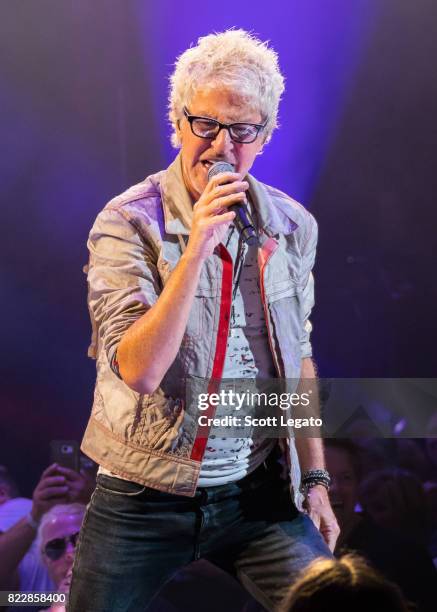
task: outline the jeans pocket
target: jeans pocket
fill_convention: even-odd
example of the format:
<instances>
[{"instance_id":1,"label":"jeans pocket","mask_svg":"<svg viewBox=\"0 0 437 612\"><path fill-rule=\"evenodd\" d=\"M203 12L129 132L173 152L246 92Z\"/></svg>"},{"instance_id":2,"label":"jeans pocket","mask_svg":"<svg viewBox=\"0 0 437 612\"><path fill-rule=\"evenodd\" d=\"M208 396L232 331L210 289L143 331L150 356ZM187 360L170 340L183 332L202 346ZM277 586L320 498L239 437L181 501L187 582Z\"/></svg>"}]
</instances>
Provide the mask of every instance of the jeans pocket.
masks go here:
<instances>
[{"instance_id":1,"label":"jeans pocket","mask_svg":"<svg viewBox=\"0 0 437 612\"><path fill-rule=\"evenodd\" d=\"M96 479L97 487L104 492L115 495L120 495L132 497L140 495L145 491L146 487L138 483L102 474L99 474Z\"/></svg>"}]
</instances>

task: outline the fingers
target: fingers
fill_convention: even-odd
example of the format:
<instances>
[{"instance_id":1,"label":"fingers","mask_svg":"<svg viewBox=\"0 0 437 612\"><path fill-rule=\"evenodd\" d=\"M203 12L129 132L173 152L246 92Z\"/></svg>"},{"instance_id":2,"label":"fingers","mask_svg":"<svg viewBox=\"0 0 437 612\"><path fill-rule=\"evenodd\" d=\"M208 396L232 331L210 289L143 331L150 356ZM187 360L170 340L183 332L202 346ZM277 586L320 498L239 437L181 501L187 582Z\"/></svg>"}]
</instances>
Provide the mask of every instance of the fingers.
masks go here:
<instances>
[{"instance_id":1,"label":"fingers","mask_svg":"<svg viewBox=\"0 0 437 612\"><path fill-rule=\"evenodd\" d=\"M214 176L208 183L205 191L210 192L216 187L220 185L224 185L227 183L231 184L241 180L240 174L231 172L223 172L225 173L220 173Z\"/></svg>"},{"instance_id":2,"label":"fingers","mask_svg":"<svg viewBox=\"0 0 437 612\"><path fill-rule=\"evenodd\" d=\"M65 485L66 486L53 487L46 489L42 490L39 495L40 501L47 501L55 499L55 498L64 497L68 494L69 488Z\"/></svg>"},{"instance_id":3,"label":"fingers","mask_svg":"<svg viewBox=\"0 0 437 612\"><path fill-rule=\"evenodd\" d=\"M331 523L326 525L320 529L322 535L332 553L334 551L339 534L340 531L338 527L337 523Z\"/></svg>"},{"instance_id":4,"label":"fingers","mask_svg":"<svg viewBox=\"0 0 437 612\"><path fill-rule=\"evenodd\" d=\"M239 176L235 174L230 176L236 177L237 176L238 178L231 181L229 179L216 181L213 178L208 184L210 193L215 191L232 190L249 189L249 182L241 180ZM227 175L221 174L217 175L220 178Z\"/></svg>"},{"instance_id":5,"label":"fingers","mask_svg":"<svg viewBox=\"0 0 437 612\"><path fill-rule=\"evenodd\" d=\"M78 480L84 478L79 473L72 469L61 466L58 467L58 472L63 475L64 475L67 480Z\"/></svg>"},{"instance_id":6,"label":"fingers","mask_svg":"<svg viewBox=\"0 0 437 612\"><path fill-rule=\"evenodd\" d=\"M241 193L244 197L246 192L249 188L249 184L245 181L237 181L237 182L215 186L209 193L207 198L209 202L219 199L225 196L232 195L236 196L236 195Z\"/></svg>"},{"instance_id":7,"label":"fingers","mask_svg":"<svg viewBox=\"0 0 437 612\"><path fill-rule=\"evenodd\" d=\"M249 186L247 182L241 180L241 176L236 173L222 173L209 181L203 193L193 208L193 216L191 232L187 247L191 256L203 259L210 256L216 246L223 238L226 231L235 217L235 213L227 210L229 206L245 201L245 193Z\"/></svg>"},{"instance_id":8,"label":"fingers","mask_svg":"<svg viewBox=\"0 0 437 612\"><path fill-rule=\"evenodd\" d=\"M320 530L320 525L321 521L320 516L317 512L309 512L309 515L311 519L315 525L318 530Z\"/></svg>"},{"instance_id":9,"label":"fingers","mask_svg":"<svg viewBox=\"0 0 437 612\"><path fill-rule=\"evenodd\" d=\"M206 231L208 235L216 228L224 224L230 224L235 217L235 211L230 211L219 215L202 219L199 222L199 227L201 231Z\"/></svg>"},{"instance_id":10,"label":"fingers","mask_svg":"<svg viewBox=\"0 0 437 612\"><path fill-rule=\"evenodd\" d=\"M240 197L244 199L245 193L248 189L249 185L247 181L235 181L228 184L217 184L211 185L210 182L201 197L194 205L193 210L200 212L200 209L204 209L208 206L218 201L227 196Z\"/></svg>"},{"instance_id":11,"label":"fingers","mask_svg":"<svg viewBox=\"0 0 437 612\"><path fill-rule=\"evenodd\" d=\"M336 544L337 538L339 536L335 536L331 533L329 534L327 534L327 536L325 539L326 542L331 552L334 552Z\"/></svg>"},{"instance_id":12,"label":"fingers","mask_svg":"<svg viewBox=\"0 0 437 612\"><path fill-rule=\"evenodd\" d=\"M58 473L65 470L55 463L46 468L43 473L40 480L33 493L32 515L37 521L53 504L68 503L69 486L65 475Z\"/></svg>"},{"instance_id":13,"label":"fingers","mask_svg":"<svg viewBox=\"0 0 437 612\"><path fill-rule=\"evenodd\" d=\"M223 213L226 208L235 204L240 204L245 202L246 198L245 193L235 193L230 195L225 196L214 199L209 205L204 207L199 213L202 217L207 217Z\"/></svg>"},{"instance_id":14,"label":"fingers","mask_svg":"<svg viewBox=\"0 0 437 612\"><path fill-rule=\"evenodd\" d=\"M64 495L68 492L68 487L65 476L61 475L52 476L47 474L53 473L53 470L45 470L46 475L39 482L34 492L34 498L41 501L45 501L57 497Z\"/></svg>"},{"instance_id":15,"label":"fingers","mask_svg":"<svg viewBox=\"0 0 437 612\"><path fill-rule=\"evenodd\" d=\"M216 227L226 223L230 224L233 220L235 217L236 213L233 211L229 211L229 212L219 215L211 220L210 223L211 226Z\"/></svg>"},{"instance_id":16,"label":"fingers","mask_svg":"<svg viewBox=\"0 0 437 612\"><path fill-rule=\"evenodd\" d=\"M64 476L60 475L56 476L50 476L43 479L38 486L37 489L42 490L55 486L60 486L64 485L66 480Z\"/></svg>"},{"instance_id":17,"label":"fingers","mask_svg":"<svg viewBox=\"0 0 437 612\"><path fill-rule=\"evenodd\" d=\"M52 477L47 477L44 482L39 485L35 491L34 497L42 501L48 500L61 495L66 495L69 489L64 476L56 476Z\"/></svg>"},{"instance_id":18,"label":"fingers","mask_svg":"<svg viewBox=\"0 0 437 612\"><path fill-rule=\"evenodd\" d=\"M339 533L338 527L336 523L326 523L320 515L316 512L310 512L309 515L316 527L320 532L323 538L331 551L332 552L334 551L336 543Z\"/></svg>"},{"instance_id":19,"label":"fingers","mask_svg":"<svg viewBox=\"0 0 437 612\"><path fill-rule=\"evenodd\" d=\"M57 473L60 467L57 463L54 463L49 466L49 467L45 469L41 476L40 481L41 481L47 476Z\"/></svg>"}]
</instances>

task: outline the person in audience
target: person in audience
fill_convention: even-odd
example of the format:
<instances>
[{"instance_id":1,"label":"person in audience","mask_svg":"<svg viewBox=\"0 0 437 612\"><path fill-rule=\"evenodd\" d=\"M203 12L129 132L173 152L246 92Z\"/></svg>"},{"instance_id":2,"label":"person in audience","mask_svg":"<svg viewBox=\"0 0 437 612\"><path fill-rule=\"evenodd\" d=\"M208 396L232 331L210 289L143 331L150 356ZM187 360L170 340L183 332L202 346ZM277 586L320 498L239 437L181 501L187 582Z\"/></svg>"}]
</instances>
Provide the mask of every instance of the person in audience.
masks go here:
<instances>
[{"instance_id":1,"label":"person in audience","mask_svg":"<svg viewBox=\"0 0 437 612\"><path fill-rule=\"evenodd\" d=\"M372 518L375 523L384 529L397 533L403 537L426 546L429 533L429 519L427 513L425 493L421 482L413 473L398 468L379 470L368 475L360 485L359 501L364 511Z\"/></svg>"},{"instance_id":2,"label":"person in audience","mask_svg":"<svg viewBox=\"0 0 437 612\"><path fill-rule=\"evenodd\" d=\"M430 528L431 534L429 542L429 549L435 565L437 568L437 412L429 419L427 429L427 437L425 441L426 454L429 464L428 479L424 486L427 501L427 505L430 521Z\"/></svg>"},{"instance_id":3,"label":"person in audience","mask_svg":"<svg viewBox=\"0 0 437 612\"><path fill-rule=\"evenodd\" d=\"M419 610L434 610L437 599L437 574L430 556L424 546L409 539L406 534L396 533L377 524L367 512L368 500L360 485L362 477L361 450L349 440L327 439L325 442L327 467L331 476L331 484L329 493L332 505L341 529L340 535L335 552L337 556L346 551L355 551L366 558L370 563L388 579L396 583L402 590L407 599L416 603ZM357 511L361 505L361 511Z\"/></svg>"},{"instance_id":4,"label":"person in audience","mask_svg":"<svg viewBox=\"0 0 437 612\"><path fill-rule=\"evenodd\" d=\"M406 438L400 438L396 440L396 456L395 467L405 470L415 475L421 481L426 480L429 470L429 462L427 459L425 451L425 446L422 440ZM388 466L384 466L386 469Z\"/></svg>"},{"instance_id":5,"label":"person in audience","mask_svg":"<svg viewBox=\"0 0 437 612\"><path fill-rule=\"evenodd\" d=\"M41 556L42 561L54 586L54 590L61 594L68 595L72 573L72 569L77 540L86 508L84 504L75 503L71 504L61 504L53 506L43 515L38 529L37 542L37 548ZM49 610L60 612L64 606L55 605Z\"/></svg>"},{"instance_id":6,"label":"person in audience","mask_svg":"<svg viewBox=\"0 0 437 612\"><path fill-rule=\"evenodd\" d=\"M339 559L319 559L312 562L291 589L281 612L368 612L372 610L388 612L407 612L409 608L398 587L384 578L367 564L362 558L354 555L346 555Z\"/></svg>"},{"instance_id":7,"label":"person in audience","mask_svg":"<svg viewBox=\"0 0 437 612\"><path fill-rule=\"evenodd\" d=\"M425 441L426 453L430 466L430 480L437 482L437 412L429 419L427 427L427 437Z\"/></svg>"},{"instance_id":8,"label":"person in audience","mask_svg":"<svg viewBox=\"0 0 437 612\"><path fill-rule=\"evenodd\" d=\"M52 463L42 474L31 499L19 497L17 486L6 468L0 468L0 590L17 591L52 591L53 584L36 548L35 539L38 527L42 517L53 505L64 503L79 502L88 503L91 494L92 477L83 471L79 473Z\"/></svg>"},{"instance_id":9,"label":"person in audience","mask_svg":"<svg viewBox=\"0 0 437 612\"><path fill-rule=\"evenodd\" d=\"M334 471L331 481L329 494L333 508L340 526L340 534L337 544L337 549L342 543L359 523L362 517L360 514L355 511L358 501L358 488L361 476L361 470L360 449L351 442L347 440L327 439L325 442L326 447L327 461Z\"/></svg>"},{"instance_id":10,"label":"person in audience","mask_svg":"<svg viewBox=\"0 0 437 612\"><path fill-rule=\"evenodd\" d=\"M42 505L41 493L46 491L51 494L53 490L49 480L51 472L44 473L34 492L33 500L25 498L20 496L17 485L6 468L2 468L0 472L0 590L20 591L50 591L53 586L47 572L41 563L34 543L37 521Z\"/></svg>"}]
</instances>

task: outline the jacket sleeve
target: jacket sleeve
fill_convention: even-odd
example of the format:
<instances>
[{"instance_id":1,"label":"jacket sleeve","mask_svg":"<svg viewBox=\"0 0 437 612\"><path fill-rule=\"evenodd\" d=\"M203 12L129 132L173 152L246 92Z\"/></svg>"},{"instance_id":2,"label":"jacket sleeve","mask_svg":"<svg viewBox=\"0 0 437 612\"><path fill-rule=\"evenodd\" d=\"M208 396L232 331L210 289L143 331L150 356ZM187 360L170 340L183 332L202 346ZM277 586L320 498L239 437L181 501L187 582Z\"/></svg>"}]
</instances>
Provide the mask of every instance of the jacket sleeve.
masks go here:
<instances>
[{"instance_id":1,"label":"jacket sleeve","mask_svg":"<svg viewBox=\"0 0 437 612\"><path fill-rule=\"evenodd\" d=\"M88 241L88 248L90 254L88 272L88 304L93 330L93 340L88 354L94 358L103 350L113 371L119 376L116 355L119 342L128 328L149 309L157 300L162 288L156 265L156 258L151 247L119 210L104 209L98 216L91 230Z\"/></svg>"},{"instance_id":2,"label":"jacket sleeve","mask_svg":"<svg viewBox=\"0 0 437 612\"><path fill-rule=\"evenodd\" d=\"M301 340L300 339L301 349L301 358L312 357L312 348L310 340L310 336L312 329L312 325L310 319L311 312L314 305L314 278L312 272L315 260L318 234L318 229L317 224L313 216L309 214L309 222L302 249L301 287L302 287L300 304L302 321Z\"/></svg>"}]
</instances>

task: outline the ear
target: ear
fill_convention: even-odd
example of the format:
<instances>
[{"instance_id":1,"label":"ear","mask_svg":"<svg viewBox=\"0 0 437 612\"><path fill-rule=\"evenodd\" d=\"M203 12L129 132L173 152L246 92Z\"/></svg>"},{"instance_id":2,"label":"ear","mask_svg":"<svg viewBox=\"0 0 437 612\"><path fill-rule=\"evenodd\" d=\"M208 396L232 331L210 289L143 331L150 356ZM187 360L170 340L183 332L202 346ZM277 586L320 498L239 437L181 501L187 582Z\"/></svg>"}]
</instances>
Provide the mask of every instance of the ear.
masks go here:
<instances>
[{"instance_id":1,"label":"ear","mask_svg":"<svg viewBox=\"0 0 437 612\"><path fill-rule=\"evenodd\" d=\"M259 144L259 149L256 154L257 155L261 155L263 153L264 147L266 143L266 139L264 137L263 139L260 145Z\"/></svg>"},{"instance_id":2,"label":"ear","mask_svg":"<svg viewBox=\"0 0 437 612\"><path fill-rule=\"evenodd\" d=\"M179 119L176 121L176 125L175 127L179 142L182 142L182 136L181 123L181 119Z\"/></svg>"}]
</instances>

